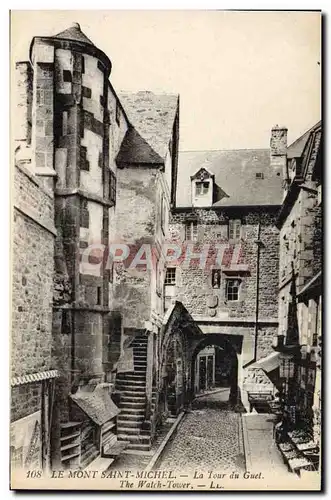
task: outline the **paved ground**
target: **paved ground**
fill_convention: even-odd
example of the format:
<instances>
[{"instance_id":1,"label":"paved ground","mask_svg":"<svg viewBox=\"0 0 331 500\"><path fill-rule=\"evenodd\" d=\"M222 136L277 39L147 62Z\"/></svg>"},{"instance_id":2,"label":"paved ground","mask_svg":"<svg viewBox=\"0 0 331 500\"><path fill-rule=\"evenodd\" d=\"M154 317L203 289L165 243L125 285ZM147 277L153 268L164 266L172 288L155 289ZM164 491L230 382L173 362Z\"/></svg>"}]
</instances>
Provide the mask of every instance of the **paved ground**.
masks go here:
<instances>
[{"instance_id":1,"label":"paved ground","mask_svg":"<svg viewBox=\"0 0 331 500\"><path fill-rule=\"evenodd\" d=\"M283 461L280 453L273 438L274 416L266 414L247 414L243 416L243 425L246 459L247 469L251 471L263 471L274 472L275 474L290 477L291 475Z\"/></svg>"},{"instance_id":2,"label":"paved ground","mask_svg":"<svg viewBox=\"0 0 331 500\"><path fill-rule=\"evenodd\" d=\"M229 391L225 389L216 393L200 397L194 401L191 412L184 418L173 440L167 447L158 468L189 472L197 469L230 472L243 472L245 468L243 441L240 414L238 410L231 407L228 402Z\"/></svg>"}]
</instances>

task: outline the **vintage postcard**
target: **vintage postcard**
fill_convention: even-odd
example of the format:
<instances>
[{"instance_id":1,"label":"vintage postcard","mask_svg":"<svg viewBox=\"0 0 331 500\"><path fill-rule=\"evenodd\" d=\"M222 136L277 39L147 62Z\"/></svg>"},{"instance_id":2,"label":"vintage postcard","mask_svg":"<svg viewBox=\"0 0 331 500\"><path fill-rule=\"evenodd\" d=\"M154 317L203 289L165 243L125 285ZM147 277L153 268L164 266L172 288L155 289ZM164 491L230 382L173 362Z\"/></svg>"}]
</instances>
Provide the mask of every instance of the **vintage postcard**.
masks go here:
<instances>
[{"instance_id":1,"label":"vintage postcard","mask_svg":"<svg viewBox=\"0 0 331 500\"><path fill-rule=\"evenodd\" d=\"M122 491L321 490L322 465L321 460L322 232L321 11L54 11L11 11L11 97L12 251L10 485L12 489L118 490Z\"/></svg>"}]
</instances>

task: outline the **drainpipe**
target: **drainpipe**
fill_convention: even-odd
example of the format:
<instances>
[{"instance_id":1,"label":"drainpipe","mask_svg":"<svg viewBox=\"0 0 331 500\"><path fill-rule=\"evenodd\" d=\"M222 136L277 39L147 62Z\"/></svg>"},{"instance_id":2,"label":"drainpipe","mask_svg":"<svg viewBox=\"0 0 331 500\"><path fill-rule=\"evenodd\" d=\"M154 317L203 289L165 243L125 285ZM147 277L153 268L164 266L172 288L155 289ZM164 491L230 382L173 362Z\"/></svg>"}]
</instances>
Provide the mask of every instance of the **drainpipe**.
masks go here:
<instances>
[{"instance_id":1,"label":"drainpipe","mask_svg":"<svg viewBox=\"0 0 331 500\"><path fill-rule=\"evenodd\" d=\"M260 249L261 245L260 236L260 223L258 223L258 230L256 243L257 245L257 249L256 272L256 292L255 315L255 323L254 346L254 363L257 359L257 352L258 332L259 310L259 283L260 261Z\"/></svg>"}]
</instances>

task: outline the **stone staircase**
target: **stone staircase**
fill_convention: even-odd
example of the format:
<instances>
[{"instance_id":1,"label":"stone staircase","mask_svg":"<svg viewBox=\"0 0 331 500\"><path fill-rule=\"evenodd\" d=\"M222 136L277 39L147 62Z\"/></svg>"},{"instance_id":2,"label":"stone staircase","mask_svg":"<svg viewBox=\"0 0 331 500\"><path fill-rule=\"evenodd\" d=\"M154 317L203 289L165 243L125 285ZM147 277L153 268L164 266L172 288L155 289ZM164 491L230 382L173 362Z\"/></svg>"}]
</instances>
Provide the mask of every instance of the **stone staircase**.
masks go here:
<instances>
[{"instance_id":1,"label":"stone staircase","mask_svg":"<svg viewBox=\"0 0 331 500\"><path fill-rule=\"evenodd\" d=\"M143 428L145 424L145 390L147 362L147 344L148 340L147 335L141 334L132 341L134 361L134 372L117 373L115 388L121 394L119 407L121 411L117 418L117 437L118 441L124 441L128 443L127 449L142 450L149 450L151 446L150 430Z\"/></svg>"}]
</instances>

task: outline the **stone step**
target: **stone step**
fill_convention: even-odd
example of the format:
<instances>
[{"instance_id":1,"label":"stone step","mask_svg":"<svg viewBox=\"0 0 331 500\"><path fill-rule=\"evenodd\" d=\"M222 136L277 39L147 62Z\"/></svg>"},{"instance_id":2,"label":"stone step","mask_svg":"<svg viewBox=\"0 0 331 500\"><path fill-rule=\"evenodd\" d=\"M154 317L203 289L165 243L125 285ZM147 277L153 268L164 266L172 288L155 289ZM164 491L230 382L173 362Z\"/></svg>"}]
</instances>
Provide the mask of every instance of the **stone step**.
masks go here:
<instances>
[{"instance_id":1,"label":"stone step","mask_svg":"<svg viewBox=\"0 0 331 500\"><path fill-rule=\"evenodd\" d=\"M139 421L123 420L118 420L117 424L117 428L118 432L120 432L119 429L128 428L136 429L135 430L137 433L140 429L143 422L143 419Z\"/></svg>"},{"instance_id":2,"label":"stone step","mask_svg":"<svg viewBox=\"0 0 331 500\"><path fill-rule=\"evenodd\" d=\"M134 360L134 364L135 368L137 366L145 366L146 368L147 364L147 360L137 359Z\"/></svg>"},{"instance_id":3,"label":"stone step","mask_svg":"<svg viewBox=\"0 0 331 500\"><path fill-rule=\"evenodd\" d=\"M117 383L124 383L128 385L141 385L145 387L145 384L146 374L142 372L141 373L121 378L117 379L116 384L117 386Z\"/></svg>"},{"instance_id":4,"label":"stone step","mask_svg":"<svg viewBox=\"0 0 331 500\"><path fill-rule=\"evenodd\" d=\"M140 390L140 389L138 386L137 388L133 387L132 389L125 390L121 390L120 393L121 395L126 396L138 396L145 397L145 390Z\"/></svg>"},{"instance_id":5,"label":"stone step","mask_svg":"<svg viewBox=\"0 0 331 500\"><path fill-rule=\"evenodd\" d=\"M135 373L139 374L137 373L139 372L146 373L147 366L145 364L144 366L140 365L135 365Z\"/></svg>"},{"instance_id":6,"label":"stone step","mask_svg":"<svg viewBox=\"0 0 331 500\"><path fill-rule=\"evenodd\" d=\"M145 395L131 395L121 394L121 396L120 400L123 402L127 401L130 402L145 402L146 398L145 399Z\"/></svg>"},{"instance_id":7,"label":"stone step","mask_svg":"<svg viewBox=\"0 0 331 500\"><path fill-rule=\"evenodd\" d=\"M122 419L136 421L140 421L144 420L144 410L137 412L139 411L132 411L122 410L118 417L118 419Z\"/></svg>"},{"instance_id":8,"label":"stone step","mask_svg":"<svg viewBox=\"0 0 331 500\"><path fill-rule=\"evenodd\" d=\"M106 457L114 458L118 456L126 449L127 445L124 441L120 442L116 441L116 443L105 446L103 450L103 456Z\"/></svg>"},{"instance_id":9,"label":"stone step","mask_svg":"<svg viewBox=\"0 0 331 500\"><path fill-rule=\"evenodd\" d=\"M151 439L150 436L132 435L123 434L119 434L117 435L118 441L130 441L130 443L139 444L150 444Z\"/></svg>"},{"instance_id":10,"label":"stone step","mask_svg":"<svg viewBox=\"0 0 331 500\"><path fill-rule=\"evenodd\" d=\"M135 427L129 426L127 427L123 425L124 426L120 425L122 426L118 426L117 429L118 435L123 435L130 436L128 439L132 438L130 437L139 435L140 431L140 427Z\"/></svg>"},{"instance_id":11,"label":"stone step","mask_svg":"<svg viewBox=\"0 0 331 500\"><path fill-rule=\"evenodd\" d=\"M130 371L132 372L120 373L118 374L116 378L116 380L124 380L129 379L131 380L135 379L139 379L144 378L144 373L137 372L135 371Z\"/></svg>"},{"instance_id":12,"label":"stone step","mask_svg":"<svg viewBox=\"0 0 331 500\"><path fill-rule=\"evenodd\" d=\"M120 391L131 390L135 391L135 388L140 391L144 391L145 393L145 386L146 384L144 380L137 379L135 380L121 380L116 383L116 389Z\"/></svg>"},{"instance_id":13,"label":"stone step","mask_svg":"<svg viewBox=\"0 0 331 500\"><path fill-rule=\"evenodd\" d=\"M139 373L141 374L132 374L124 376L123 375L119 377L116 378L116 383L119 382L134 383L132 382L143 384L145 384L145 374L143 373Z\"/></svg>"},{"instance_id":14,"label":"stone step","mask_svg":"<svg viewBox=\"0 0 331 500\"><path fill-rule=\"evenodd\" d=\"M120 388L120 392L123 393L128 392L132 392L136 394L139 393L144 393L145 395L145 386L137 385L131 385L130 383L126 383L121 385L123 386Z\"/></svg>"},{"instance_id":15,"label":"stone step","mask_svg":"<svg viewBox=\"0 0 331 500\"><path fill-rule=\"evenodd\" d=\"M129 409L144 409L145 407L145 402L133 402L123 401L125 402L120 401L119 406L119 408L124 409L122 408Z\"/></svg>"},{"instance_id":16,"label":"stone step","mask_svg":"<svg viewBox=\"0 0 331 500\"><path fill-rule=\"evenodd\" d=\"M127 450L144 451L149 451L151 448L151 443L147 444L137 443L129 443L126 448Z\"/></svg>"}]
</instances>

